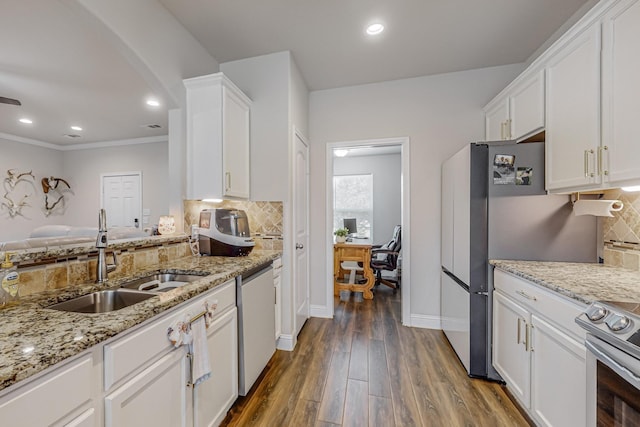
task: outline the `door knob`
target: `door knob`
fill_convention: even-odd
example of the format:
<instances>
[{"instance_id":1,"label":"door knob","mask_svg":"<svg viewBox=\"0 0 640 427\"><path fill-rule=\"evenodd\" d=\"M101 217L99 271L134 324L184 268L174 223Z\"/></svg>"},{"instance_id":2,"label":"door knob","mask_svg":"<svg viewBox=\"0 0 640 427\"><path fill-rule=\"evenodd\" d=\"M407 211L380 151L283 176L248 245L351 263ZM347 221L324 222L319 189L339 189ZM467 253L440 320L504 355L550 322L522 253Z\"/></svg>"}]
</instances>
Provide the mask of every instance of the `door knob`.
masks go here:
<instances>
[{"instance_id":1,"label":"door knob","mask_svg":"<svg viewBox=\"0 0 640 427\"><path fill-rule=\"evenodd\" d=\"M296 244L295 248L298 249L303 249L304 247L304 245L299 243L296 243Z\"/></svg>"}]
</instances>

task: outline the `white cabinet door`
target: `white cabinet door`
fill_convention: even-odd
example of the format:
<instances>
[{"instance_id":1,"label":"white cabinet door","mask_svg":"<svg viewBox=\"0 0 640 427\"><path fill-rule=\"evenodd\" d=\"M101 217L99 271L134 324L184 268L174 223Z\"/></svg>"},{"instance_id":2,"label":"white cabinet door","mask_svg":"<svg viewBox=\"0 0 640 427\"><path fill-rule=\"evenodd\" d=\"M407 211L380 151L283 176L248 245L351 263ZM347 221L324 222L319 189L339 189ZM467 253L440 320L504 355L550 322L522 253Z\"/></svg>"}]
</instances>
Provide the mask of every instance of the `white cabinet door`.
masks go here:
<instances>
[{"instance_id":1,"label":"white cabinet door","mask_svg":"<svg viewBox=\"0 0 640 427\"><path fill-rule=\"evenodd\" d=\"M534 314L531 319L532 330L531 367L531 376L532 380L531 389L531 410L540 425L564 427L581 427L586 425L586 350L584 346Z\"/></svg>"},{"instance_id":2,"label":"white cabinet door","mask_svg":"<svg viewBox=\"0 0 640 427\"><path fill-rule=\"evenodd\" d=\"M220 73L183 80L187 90L187 116L186 121L187 199L217 199L232 197L245 199L249 197L250 175L249 160L250 142L249 114L251 101L227 78Z\"/></svg>"},{"instance_id":3,"label":"white cabinet door","mask_svg":"<svg viewBox=\"0 0 640 427\"><path fill-rule=\"evenodd\" d=\"M518 398L525 407L530 407L530 378L531 374L528 347L528 332L529 312L521 306L495 290L493 296L493 365L496 370L504 379L507 383L511 392Z\"/></svg>"},{"instance_id":4,"label":"white cabinet door","mask_svg":"<svg viewBox=\"0 0 640 427\"><path fill-rule=\"evenodd\" d=\"M141 426L168 427L186 427L188 418L187 409L187 394L191 389L186 386L188 381L187 374L188 370L186 352L182 349L174 349L105 398L105 427L137 427Z\"/></svg>"},{"instance_id":5,"label":"white cabinet door","mask_svg":"<svg viewBox=\"0 0 640 427\"><path fill-rule=\"evenodd\" d=\"M517 140L524 139L537 133L543 130L545 125L545 119L544 114L545 108L544 87L544 70L542 70L528 78L521 81L510 90L509 103L510 128L509 132L512 138Z\"/></svg>"},{"instance_id":6,"label":"white cabinet door","mask_svg":"<svg viewBox=\"0 0 640 427\"><path fill-rule=\"evenodd\" d=\"M238 94L224 86L223 91L223 126L222 130L223 144L224 196L249 199L250 178L249 127L249 107Z\"/></svg>"},{"instance_id":7,"label":"white cabinet door","mask_svg":"<svg viewBox=\"0 0 640 427\"><path fill-rule=\"evenodd\" d=\"M64 424L64 427L93 427L97 425L96 412L94 408L90 408L77 417L72 420L71 422Z\"/></svg>"},{"instance_id":8,"label":"white cabinet door","mask_svg":"<svg viewBox=\"0 0 640 427\"><path fill-rule=\"evenodd\" d=\"M640 0L625 0L620 2L606 14L603 20L603 46L602 50L603 80L603 109L602 114L603 136L603 173L607 173L609 182L612 186L617 183L624 185L626 181L640 179L640 141L637 127L640 116L640 56L638 52L640 37Z\"/></svg>"},{"instance_id":9,"label":"white cabinet door","mask_svg":"<svg viewBox=\"0 0 640 427\"><path fill-rule=\"evenodd\" d=\"M194 395L194 418L196 427L215 426L220 424L235 401L238 395L238 373L237 308L233 309L214 321L207 329L207 344L211 369L211 377L205 381L195 386Z\"/></svg>"},{"instance_id":10,"label":"white cabinet door","mask_svg":"<svg viewBox=\"0 0 640 427\"><path fill-rule=\"evenodd\" d=\"M90 406L94 392L96 382L93 377L93 357L86 356L69 363L3 397L0 401L0 425L23 426L55 426L63 425L75 416L80 408Z\"/></svg>"},{"instance_id":11,"label":"white cabinet door","mask_svg":"<svg viewBox=\"0 0 640 427\"><path fill-rule=\"evenodd\" d=\"M508 97L497 101L485 111L485 139L488 141L494 141L510 139L511 137L509 121L509 101Z\"/></svg>"},{"instance_id":12,"label":"white cabinet door","mask_svg":"<svg viewBox=\"0 0 640 427\"><path fill-rule=\"evenodd\" d=\"M546 190L555 190L594 186L600 182L597 172L596 160L600 143L600 25L593 25L577 35L548 60L546 70Z\"/></svg>"}]
</instances>

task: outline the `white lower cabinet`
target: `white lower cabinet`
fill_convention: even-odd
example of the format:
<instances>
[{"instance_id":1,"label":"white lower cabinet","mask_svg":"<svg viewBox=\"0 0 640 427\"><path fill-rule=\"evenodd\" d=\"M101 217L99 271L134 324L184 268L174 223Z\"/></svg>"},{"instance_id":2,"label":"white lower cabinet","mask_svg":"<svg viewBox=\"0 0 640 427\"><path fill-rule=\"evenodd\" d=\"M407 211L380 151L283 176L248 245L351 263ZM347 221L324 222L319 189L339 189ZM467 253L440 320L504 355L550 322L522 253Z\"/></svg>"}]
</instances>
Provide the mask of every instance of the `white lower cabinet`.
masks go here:
<instances>
[{"instance_id":1,"label":"white lower cabinet","mask_svg":"<svg viewBox=\"0 0 640 427\"><path fill-rule=\"evenodd\" d=\"M564 333L550 323L535 315L531 315L531 407L536 419L546 426L586 426L586 373L585 346Z\"/></svg>"},{"instance_id":2,"label":"white lower cabinet","mask_svg":"<svg viewBox=\"0 0 640 427\"><path fill-rule=\"evenodd\" d=\"M126 331L103 344L93 347L71 361L59 364L37 378L27 380L12 389L0 391L0 426L107 427L139 427L144 426L165 427L216 426L220 424L238 396L238 337L235 278L215 288ZM206 303L208 307L215 307L211 324L206 330L211 376L193 388L191 384L191 368L186 345L175 349L167 339L167 328L179 320L192 318L203 312Z\"/></svg>"},{"instance_id":3,"label":"white lower cabinet","mask_svg":"<svg viewBox=\"0 0 640 427\"><path fill-rule=\"evenodd\" d=\"M187 375L188 371L186 352L182 349L174 349L105 398L105 427L134 427L147 425L157 427L170 427L187 426L187 393L191 390L187 387L188 379Z\"/></svg>"},{"instance_id":4,"label":"white lower cabinet","mask_svg":"<svg viewBox=\"0 0 640 427\"><path fill-rule=\"evenodd\" d=\"M92 411L95 382L95 377L93 373L93 355L87 355L53 370L42 377L0 398L0 425L15 426L54 426L77 425L95 425L75 421L83 416L78 414L84 410Z\"/></svg>"},{"instance_id":5,"label":"white lower cabinet","mask_svg":"<svg viewBox=\"0 0 640 427\"><path fill-rule=\"evenodd\" d=\"M539 426L582 427L586 422L586 350L584 344L584 333L572 320L583 311L583 307L536 285L496 269L494 274L493 313L493 366L505 381L510 391Z\"/></svg>"},{"instance_id":6,"label":"white lower cabinet","mask_svg":"<svg viewBox=\"0 0 640 427\"><path fill-rule=\"evenodd\" d=\"M511 392L526 406L530 406L531 366L529 362L529 353L526 347L526 327L529 314L525 309L500 293L494 291L493 320L494 329L493 336L493 365L507 383Z\"/></svg>"},{"instance_id":7,"label":"white lower cabinet","mask_svg":"<svg viewBox=\"0 0 640 427\"><path fill-rule=\"evenodd\" d=\"M237 309L235 308L218 319L207 328L207 344L212 371L209 379L197 385L194 391L194 423L195 427L215 426L219 425L238 396Z\"/></svg>"}]
</instances>

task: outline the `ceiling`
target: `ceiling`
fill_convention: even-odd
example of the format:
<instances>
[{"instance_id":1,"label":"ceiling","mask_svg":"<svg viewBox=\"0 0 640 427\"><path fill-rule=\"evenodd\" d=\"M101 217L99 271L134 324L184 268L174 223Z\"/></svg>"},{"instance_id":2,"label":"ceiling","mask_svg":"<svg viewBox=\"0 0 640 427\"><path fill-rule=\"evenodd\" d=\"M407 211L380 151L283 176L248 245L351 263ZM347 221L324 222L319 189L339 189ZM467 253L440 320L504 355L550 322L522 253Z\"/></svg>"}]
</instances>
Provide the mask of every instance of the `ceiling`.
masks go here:
<instances>
[{"instance_id":1,"label":"ceiling","mask_svg":"<svg viewBox=\"0 0 640 427\"><path fill-rule=\"evenodd\" d=\"M310 89L317 90L515 63L524 62L569 18L589 0L399 0L324 0L320 1L280 0L159 0L220 63L290 49ZM0 0L0 96L20 99L22 107L0 104L0 133L64 146L167 135L167 108L162 105L154 109L143 104L146 98L154 95L152 89L109 41L87 22L67 0ZM377 37L365 36L365 26L374 21L382 22L387 29ZM32 118L33 125L19 124L18 119L25 116ZM70 125L81 125L84 131L72 131ZM148 124L160 124L160 129L149 129ZM78 134L76 139L66 134Z\"/></svg>"},{"instance_id":2,"label":"ceiling","mask_svg":"<svg viewBox=\"0 0 640 427\"><path fill-rule=\"evenodd\" d=\"M220 63L286 50L290 50L310 89L317 90L502 65L524 62L566 21L584 4L586 0L370 0L323 0L319 1L281 0L159 0ZM375 37L365 35L365 27L374 21L385 24L385 32Z\"/></svg>"}]
</instances>

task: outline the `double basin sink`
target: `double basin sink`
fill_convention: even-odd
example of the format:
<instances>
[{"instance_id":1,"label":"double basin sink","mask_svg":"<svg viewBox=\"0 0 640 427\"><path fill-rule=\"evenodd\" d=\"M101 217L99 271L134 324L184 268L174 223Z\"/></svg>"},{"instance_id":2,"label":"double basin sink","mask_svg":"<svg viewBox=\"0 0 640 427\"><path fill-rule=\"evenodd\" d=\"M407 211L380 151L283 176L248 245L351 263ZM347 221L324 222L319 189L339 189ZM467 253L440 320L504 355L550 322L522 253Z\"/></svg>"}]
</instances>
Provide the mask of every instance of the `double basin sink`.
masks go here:
<instances>
[{"instance_id":1,"label":"double basin sink","mask_svg":"<svg viewBox=\"0 0 640 427\"><path fill-rule=\"evenodd\" d=\"M184 285L202 278L206 273L202 275L165 273L158 273L124 283L120 288L116 289L98 291L85 295L47 307L47 308L62 311L82 313L104 313L119 310L133 305L153 297L159 294Z\"/></svg>"}]
</instances>

